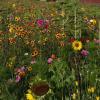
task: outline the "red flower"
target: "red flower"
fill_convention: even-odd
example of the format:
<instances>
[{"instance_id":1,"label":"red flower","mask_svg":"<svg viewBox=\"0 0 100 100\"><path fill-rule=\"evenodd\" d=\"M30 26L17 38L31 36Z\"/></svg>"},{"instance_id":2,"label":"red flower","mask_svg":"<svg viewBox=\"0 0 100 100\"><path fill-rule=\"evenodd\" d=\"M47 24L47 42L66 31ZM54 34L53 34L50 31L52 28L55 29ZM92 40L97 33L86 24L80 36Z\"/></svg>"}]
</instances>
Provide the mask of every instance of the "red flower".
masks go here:
<instances>
[{"instance_id":1,"label":"red flower","mask_svg":"<svg viewBox=\"0 0 100 100\"><path fill-rule=\"evenodd\" d=\"M75 41L75 38L71 38L70 37L69 42L71 42L71 43Z\"/></svg>"}]
</instances>

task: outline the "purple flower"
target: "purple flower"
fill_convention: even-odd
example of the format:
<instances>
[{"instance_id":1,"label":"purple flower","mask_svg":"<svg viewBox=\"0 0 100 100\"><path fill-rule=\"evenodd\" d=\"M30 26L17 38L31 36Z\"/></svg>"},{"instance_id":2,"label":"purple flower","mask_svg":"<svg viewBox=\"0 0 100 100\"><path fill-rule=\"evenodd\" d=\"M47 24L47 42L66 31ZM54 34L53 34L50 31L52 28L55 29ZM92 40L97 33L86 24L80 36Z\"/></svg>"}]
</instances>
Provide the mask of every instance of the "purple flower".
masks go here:
<instances>
[{"instance_id":1,"label":"purple flower","mask_svg":"<svg viewBox=\"0 0 100 100\"><path fill-rule=\"evenodd\" d=\"M11 22L14 18L14 17L12 14L8 16L8 18Z\"/></svg>"},{"instance_id":2,"label":"purple flower","mask_svg":"<svg viewBox=\"0 0 100 100\"><path fill-rule=\"evenodd\" d=\"M25 67L24 66L20 68L21 71L25 71Z\"/></svg>"},{"instance_id":3,"label":"purple flower","mask_svg":"<svg viewBox=\"0 0 100 100\"><path fill-rule=\"evenodd\" d=\"M52 58L48 58L48 62L47 60L48 64L51 64L53 60Z\"/></svg>"},{"instance_id":4,"label":"purple flower","mask_svg":"<svg viewBox=\"0 0 100 100\"><path fill-rule=\"evenodd\" d=\"M90 53L86 50L82 50L81 53L83 56L86 56Z\"/></svg>"},{"instance_id":5,"label":"purple flower","mask_svg":"<svg viewBox=\"0 0 100 100\"><path fill-rule=\"evenodd\" d=\"M21 79L22 78L18 75L16 75L16 79L15 82L18 83Z\"/></svg>"}]
</instances>

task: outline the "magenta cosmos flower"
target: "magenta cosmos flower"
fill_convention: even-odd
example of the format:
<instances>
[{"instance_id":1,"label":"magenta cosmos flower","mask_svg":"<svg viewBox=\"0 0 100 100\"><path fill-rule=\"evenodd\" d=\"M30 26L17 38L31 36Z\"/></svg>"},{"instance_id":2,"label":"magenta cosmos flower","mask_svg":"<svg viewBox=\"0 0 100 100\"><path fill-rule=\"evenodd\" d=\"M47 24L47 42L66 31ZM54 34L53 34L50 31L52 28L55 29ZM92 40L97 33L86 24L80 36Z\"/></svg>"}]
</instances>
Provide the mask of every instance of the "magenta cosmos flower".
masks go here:
<instances>
[{"instance_id":1,"label":"magenta cosmos flower","mask_svg":"<svg viewBox=\"0 0 100 100\"><path fill-rule=\"evenodd\" d=\"M82 56L86 56L90 53L86 50L82 50L81 52Z\"/></svg>"},{"instance_id":2,"label":"magenta cosmos flower","mask_svg":"<svg viewBox=\"0 0 100 100\"><path fill-rule=\"evenodd\" d=\"M38 19L37 22L38 27L43 27L43 26L45 22L43 19Z\"/></svg>"},{"instance_id":3,"label":"magenta cosmos flower","mask_svg":"<svg viewBox=\"0 0 100 100\"><path fill-rule=\"evenodd\" d=\"M39 18L36 22L38 26L39 27L43 27L47 29L49 25L49 20L40 19Z\"/></svg>"}]
</instances>

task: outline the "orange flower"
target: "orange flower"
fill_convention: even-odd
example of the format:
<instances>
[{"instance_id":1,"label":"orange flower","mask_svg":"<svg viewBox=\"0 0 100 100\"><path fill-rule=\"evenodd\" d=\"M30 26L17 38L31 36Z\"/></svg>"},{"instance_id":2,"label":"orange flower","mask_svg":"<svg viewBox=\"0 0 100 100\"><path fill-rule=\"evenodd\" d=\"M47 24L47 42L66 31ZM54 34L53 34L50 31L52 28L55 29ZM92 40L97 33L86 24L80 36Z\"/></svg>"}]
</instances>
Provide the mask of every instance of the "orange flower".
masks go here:
<instances>
[{"instance_id":1,"label":"orange flower","mask_svg":"<svg viewBox=\"0 0 100 100\"><path fill-rule=\"evenodd\" d=\"M58 39L62 39L66 37L66 34L56 33L56 38Z\"/></svg>"},{"instance_id":2,"label":"orange flower","mask_svg":"<svg viewBox=\"0 0 100 100\"><path fill-rule=\"evenodd\" d=\"M23 27L21 25L19 28L19 31L23 31Z\"/></svg>"},{"instance_id":3,"label":"orange flower","mask_svg":"<svg viewBox=\"0 0 100 100\"><path fill-rule=\"evenodd\" d=\"M62 41L60 41L60 46L63 47L65 46L65 43Z\"/></svg>"},{"instance_id":4,"label":"orange flower","mask_svg":"<svg viewBox=\"0 0 100 100\"><path fill-rule=\"evenodd\" d=\"M16 42L15 38L9 38L9 43L13 44L14 43Z\"/></svg>"},{"instance_id":5,"label":"orange flower","mask_svg":"<svg viewBox=\"0 0 100 100\"><path fill-rule=\"evenodd\" d=\"M32 53L32 57L36 57L39 53L37 49L35 49Z\"/></svg>"},{"instance_id":6,"label":"orange flower","mask_svg":"<svg viewBox=\"0 0 100 100\"><path fill-rule=\"evenodd\" d=\"M20 71L19 76L24 77L25 76L25 72L21 72Z\"/></svg>"},{"instance_id":7,"label":"orange flower","mask_svg":"<svg viewBox=\"0 0 100 100\"><path fill-rule=\"evenodd\" d=\"M23 31L24 30L22 26L16 26L15 30L18 31Z\"/></svg>"},{"instance_id":8,"label":"orange flower","mask_svg":"<svg viewBox=\"0 0 100 100\"><path fill-rule=\"evenodd\" d=\"M35 45L35 40L34 40L30 42L31 47L34 47Z\"/></svg>"},{"instance_id":9,"label":"orange flower","mask_svg":"<svg viewBox=\"0 0 100 100\"><path fill-rule=\"evenodd\" d=\"M62 38L62 34L61 33L57 33L56 36L57 39L61 39Z\"/></svg>"}]
</instances>

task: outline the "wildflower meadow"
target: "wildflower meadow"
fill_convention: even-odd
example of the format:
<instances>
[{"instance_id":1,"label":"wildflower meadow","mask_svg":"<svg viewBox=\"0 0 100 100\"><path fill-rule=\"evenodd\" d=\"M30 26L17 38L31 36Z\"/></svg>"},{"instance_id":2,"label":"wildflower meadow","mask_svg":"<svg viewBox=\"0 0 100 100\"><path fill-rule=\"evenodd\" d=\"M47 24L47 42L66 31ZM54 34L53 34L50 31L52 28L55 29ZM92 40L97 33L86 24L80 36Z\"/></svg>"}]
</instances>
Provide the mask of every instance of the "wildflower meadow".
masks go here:
<instances>
[{"instance_id":1,"label":"wildflower meadow","mask_svg":"<svg viewBox=\"0 0 100 100\"><path fill-rule=\"evenodd\" d=\"M84 3L79 0L40 0L42 1L36 0L0 0L0 100L100 100L100 3L96 4L88 4Z\"/></svg>"}]
</instances>

